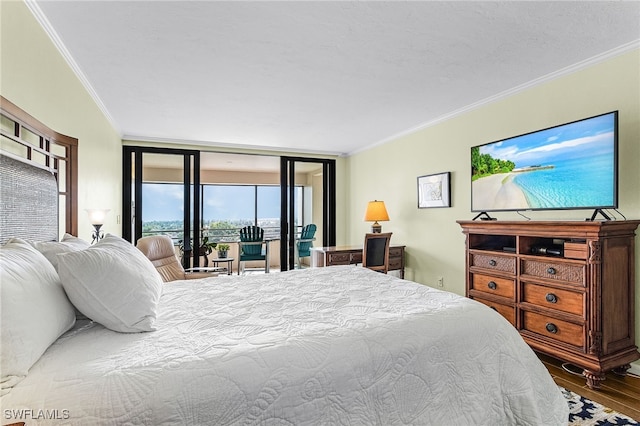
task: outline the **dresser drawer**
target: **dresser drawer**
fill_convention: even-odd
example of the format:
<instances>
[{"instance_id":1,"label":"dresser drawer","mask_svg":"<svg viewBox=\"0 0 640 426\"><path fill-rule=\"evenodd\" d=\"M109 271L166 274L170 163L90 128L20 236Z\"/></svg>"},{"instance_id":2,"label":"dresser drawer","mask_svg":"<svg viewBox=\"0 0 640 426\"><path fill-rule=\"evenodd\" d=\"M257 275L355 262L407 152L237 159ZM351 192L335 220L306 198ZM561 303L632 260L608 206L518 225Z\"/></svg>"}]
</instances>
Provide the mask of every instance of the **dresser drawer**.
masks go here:
<instances>
[{"instance_id":1,"label":"dresser drawer","mask_svg":"<svg viewBox=\"0 0 640 426\"><path fill-rule=\"evenodd\" d=\"M585 294L528 283L524 283L523 288L522 301L543 307L577 315L584 318L584 306Z\"/></svg>"},{"instance_id":2,"label":"dresser drawer","mask_svg":"<svg viewBox=\"0 0 640 426\"><path fill-rule=\"evenodd\" d=\"M473 266L488 269L506 272L513 274L516 274L516 261L515 257L502 256L498 255L479 253L470 253L470 266Z\"/></svg>"},{"instance_id":3,"label":"dresser drawer","mask_svg":"<svg viewBox=\"0 0 640 426\"><path fill-rule=\"evenodd\" d=\"M515 327L516 323L515 324L516 316L515 311L515 307L505 305L484 299L483 298L473 297L473 299L487 306L496 311L501 315Z\"/></svg>"},{"instance_id":4,"label":"dresser drawer","mask_svg":"<svg viewBox=\"0 0 640 426\"><path fill-rule=\"evenodd\" d=\"M584 326L550 317L533 312L523 311L523 318L522 329L534 333L541 336L578 347L584 348Z\"/></svg>"},{"instance_id":5,"label":"dresser drawer","mask_svg":"<svg viewBox=\"0 0 640 426\"><path fill-rule=\"evenodd\" d=\"M520 275L529 275L544 278L551 279L584 286L584 269L585 269L584 265L580 265L549 261L542 261L527 259L522 260Z\"/></svg>"},{"instance_id":6,"label":"dresser drawer","mask_svg":"<svg viewBox=\"0 0 640 426\"><path fill-rule=\"evenodd\" d=\"M389 261L389 270L397 270L402 269L402 259L400 258L396 258L394 259L390 258Z\"/></svg>"},{"instance_id":7,"label":"dresser drawer","mask_svg":"<svg viewBox=\"0 0 640 426\"><path fill-rule=\"evenodd\" d=\"M357 252L359 253L351 253L351 258L350 262L353 264L362 263L362 252Z\"/></svg>"},{"instance_id":8,"label":"dresser drawer","mask_svg":"<svg viewBox=\"0 0 640 426\"><path fill-rule=\"evenodd\" d=\"M402 247L390 247L389 252L389 257L392 258L394 257L401 258L404 250Z\"/></svg>"},{"instance_id":9,"label":"dresser drawer","mask_svg":"<svg viewBox=\"0 0 640 426\"><path fill-rule=\"evenodd\" d=\"M470 288L487 294L491 294L515 300L515 284L514 280L501 278L480 274L472 274L470 281Z\"/></svg>"},{"instance_id":10,"label":"dresser drawer","mask_svg":"<svg viewBox=\"0 0 640 426\"><path fill-rule=\"evenodd\" d=\"M342 252L338 253L329 253L327 254L328 260L327 264L330 265L347 265L351 263L351 253L345 252Z\"/></svg>"}]
</instances>

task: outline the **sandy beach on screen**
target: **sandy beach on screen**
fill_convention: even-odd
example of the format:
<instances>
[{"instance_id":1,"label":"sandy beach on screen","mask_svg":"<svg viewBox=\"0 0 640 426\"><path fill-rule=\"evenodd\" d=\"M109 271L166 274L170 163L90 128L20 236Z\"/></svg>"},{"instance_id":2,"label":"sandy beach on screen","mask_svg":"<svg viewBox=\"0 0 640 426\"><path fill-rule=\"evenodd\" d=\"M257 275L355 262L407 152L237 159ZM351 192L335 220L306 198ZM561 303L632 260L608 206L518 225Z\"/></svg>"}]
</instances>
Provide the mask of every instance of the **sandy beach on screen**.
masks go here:
<instances>
[{"instance_id":1,"label":"sandy beach on screen","mask_svg":"<svg viewBox=\"0 0 640 426\"><path fill-rule=\"evenodd\" d=\"M472 182L473 205L474 209L478 211L486 209L489 210L501 209L522 210L530 208L523 191L512 181L514 173L502 173L484 177Z\"/></svg>"}]
</instances>

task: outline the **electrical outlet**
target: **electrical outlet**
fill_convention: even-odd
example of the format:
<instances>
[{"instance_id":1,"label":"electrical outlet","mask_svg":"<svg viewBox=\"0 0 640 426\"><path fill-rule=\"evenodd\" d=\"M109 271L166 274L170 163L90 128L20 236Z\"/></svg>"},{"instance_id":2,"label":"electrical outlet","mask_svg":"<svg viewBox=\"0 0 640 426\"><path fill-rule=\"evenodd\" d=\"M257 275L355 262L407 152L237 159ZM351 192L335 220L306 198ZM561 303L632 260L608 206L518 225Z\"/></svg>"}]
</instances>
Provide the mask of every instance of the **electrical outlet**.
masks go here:
<instances>
[{"instance_id":1,"label":"electrical outlet","mask_svg":"<svg viewBox=\"0 0 640 426\"><path fill-rule=\"evenodd\" d=\"M444 283L443 285L443 277L438 277L437 282L437 286L439 287L443 287Z\"/></svg>"}]
</instances>

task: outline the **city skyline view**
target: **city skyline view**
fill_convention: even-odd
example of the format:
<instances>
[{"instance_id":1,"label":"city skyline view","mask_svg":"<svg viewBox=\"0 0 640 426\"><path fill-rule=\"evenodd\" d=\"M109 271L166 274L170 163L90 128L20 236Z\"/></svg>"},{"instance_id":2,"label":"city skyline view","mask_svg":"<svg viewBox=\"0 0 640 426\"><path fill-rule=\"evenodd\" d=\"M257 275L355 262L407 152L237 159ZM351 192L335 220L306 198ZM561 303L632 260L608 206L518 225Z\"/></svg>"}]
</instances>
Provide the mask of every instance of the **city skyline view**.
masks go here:
<instances>
[{"instance_id":1,"label":"city skyline view","mask_svg":"<svg viewBox=\"0 0 640 426\"><path fill-rule=\"evenodd\" d=\"M203 185L203 221L209 221L213 220L224 221L253 220L257 212L258 218L269 219L280 219L280 186L226 185ZM183 207L184 201L183 184L150 183L144 183L142 193L142 222L165 221L179 221L183 219L184 211Z\"/></svg>"}]
</instances>

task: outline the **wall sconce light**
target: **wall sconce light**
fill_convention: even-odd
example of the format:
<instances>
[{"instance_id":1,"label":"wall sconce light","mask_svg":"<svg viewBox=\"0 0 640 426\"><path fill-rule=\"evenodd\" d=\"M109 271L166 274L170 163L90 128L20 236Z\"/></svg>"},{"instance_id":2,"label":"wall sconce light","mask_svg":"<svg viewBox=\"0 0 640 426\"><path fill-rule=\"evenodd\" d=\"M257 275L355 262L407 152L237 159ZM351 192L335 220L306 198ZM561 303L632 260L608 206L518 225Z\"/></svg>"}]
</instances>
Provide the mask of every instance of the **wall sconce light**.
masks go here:
<instances>
[{"instance_id":1,"label":"wall sconce light","mask_svg":"<svg viewBox=\"0 0 640 426\"><path fill-rule=\"evenodd\" d=\"M88 213L90 221L94 228L94 230L92 233L92 240L91 244L95 243L104 237L104 234L101 230L102 225L104 224L105 218L110 209L86 209L87 214Z\"/></svg>"},{"instance_id":2,"label":"wall sconce light","mask_svg":"<svg viewBox=\"0 0 640 426\"><path fill-rule=\"evenodd\" d=\"M366 211L364 221L372 221L374 222L371 229L373 233L381 233L382 227L377 221L388 221L389 217L384 203L383 201L374 200L369 202Z\"/></svg>"}]
</instances>

